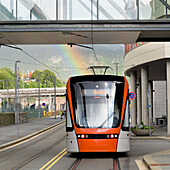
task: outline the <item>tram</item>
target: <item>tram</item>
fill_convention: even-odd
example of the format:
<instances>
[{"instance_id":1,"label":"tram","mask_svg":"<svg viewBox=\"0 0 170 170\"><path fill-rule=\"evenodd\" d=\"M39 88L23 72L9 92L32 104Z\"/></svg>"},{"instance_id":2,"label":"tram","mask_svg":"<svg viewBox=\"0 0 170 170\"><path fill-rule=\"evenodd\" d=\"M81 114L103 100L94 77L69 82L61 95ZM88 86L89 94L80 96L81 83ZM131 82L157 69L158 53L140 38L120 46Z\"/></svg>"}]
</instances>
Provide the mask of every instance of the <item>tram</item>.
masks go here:
<instances>
[{"instance_id":1,"label":"tram","mask_svg":"<svg viewBox=\"0 0 170 170\"><path fill-rule=\"evenodd\" d=\"M130 150L129 133L129 100L128 89L129 85L125 77L120 76L106 75L87 75L81 76L70 77L67 83L66 102L66 142L68 152L127 152Z\"/></svg>"}]
</instances>

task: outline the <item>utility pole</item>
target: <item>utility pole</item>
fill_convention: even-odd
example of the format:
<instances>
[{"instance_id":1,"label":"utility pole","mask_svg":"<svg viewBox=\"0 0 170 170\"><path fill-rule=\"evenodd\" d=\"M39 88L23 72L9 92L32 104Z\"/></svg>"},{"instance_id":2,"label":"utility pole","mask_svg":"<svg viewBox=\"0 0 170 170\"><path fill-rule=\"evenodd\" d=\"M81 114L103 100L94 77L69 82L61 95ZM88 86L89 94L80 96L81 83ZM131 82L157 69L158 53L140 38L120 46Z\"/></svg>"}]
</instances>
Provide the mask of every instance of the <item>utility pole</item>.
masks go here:
<instances>
[{"instance_id":1,"label":"utility pole","mask_svg":"<svg viewBox=\"0 0 170 170\"><path fill-rule=\"evenodd\" d=\"M38 75L39 88L39 98L38 102L39 100L38 105L38 117L40 121L40 74L43 72L39 72Z\"/></svg>"},{"instance_id":2,"label":"utility pole","mask_svg":"<svg viewBox=\"0 0 170 170\"><path fill-rule=\"evenodd\" d=\"M17 78L18 84L18 92L17 103L20 103L19 98L19 67L18 70L18 78L17 76L18 80Z\"/></svg>"},{"instance_id":3,"label":"utility pole","mask_svg":"<svg viewBox=\"0 0 170 170\"><path fill-rule=\"evenodd\" d=\"M2 109L4 112L4 99L3 97L3 102ZM3 81L3 91L4 89L4 79Z\"/></svg>"},{"instance_id":4,"label":"utility pole","mask_svg":"<svg viewBox=\"0 0 170 170\"><path fill-rule=\"evenodd\" d=\"M8 79L6 77L6 81L7 93L7 106L6 106L8 110Z\"/></svg>"},{"instance_id":5,"label":"utility pole","mask_svg":"<svg viewBox=\"0 0 170 170\"><path fill-rule=\"evenodd\" d=\"M56 119L56 77L54 77L54 119Z\"/></svg>"},{"instance_id":6,"label":"utility pole","mask_svg":"<svg viewBox=\"0 0 170 170\"><path fill-rule=\"evenodd\" d=\"M17 124L17 135L19 138L19 113L17 107L17 63L21 62L19 60L15 62L15 124Z\"/></svg>"},{"instance_id":7,"label":"utility pole","mask_svg":"<svg viewBox=\"0 0 170 170\"><path fill-rule=\"evenodd\" d=\"M118 61L112 61L112 63L116 65L116 74L118 77L118 64L120 64L120 62Z\"/></svg>"}]
</instances>

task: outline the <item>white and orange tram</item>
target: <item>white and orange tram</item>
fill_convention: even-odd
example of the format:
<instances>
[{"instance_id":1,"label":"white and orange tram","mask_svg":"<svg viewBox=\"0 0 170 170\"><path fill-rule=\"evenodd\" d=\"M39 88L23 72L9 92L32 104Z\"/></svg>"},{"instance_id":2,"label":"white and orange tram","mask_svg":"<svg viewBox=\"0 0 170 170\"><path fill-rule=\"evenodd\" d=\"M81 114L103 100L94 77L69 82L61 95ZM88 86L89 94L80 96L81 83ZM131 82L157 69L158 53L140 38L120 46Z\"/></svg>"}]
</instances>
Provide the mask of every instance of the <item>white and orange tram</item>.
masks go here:
<instances>
[{"instance_id":1,"label":"white and orange tram","mask_svg":"<svg viewBox=\"0 0 170 170\"><path fill-rule=\"evenodd\" d=\"M66 100L67 106L66 110L67 114L66 123L66 143L68 152L127 152L130 150L129 133L129 102L128 87L128 83L125 77L109 75L89 75L83 76L70 77L67 83L67 95Z\"/></svg>"}]
</instances>

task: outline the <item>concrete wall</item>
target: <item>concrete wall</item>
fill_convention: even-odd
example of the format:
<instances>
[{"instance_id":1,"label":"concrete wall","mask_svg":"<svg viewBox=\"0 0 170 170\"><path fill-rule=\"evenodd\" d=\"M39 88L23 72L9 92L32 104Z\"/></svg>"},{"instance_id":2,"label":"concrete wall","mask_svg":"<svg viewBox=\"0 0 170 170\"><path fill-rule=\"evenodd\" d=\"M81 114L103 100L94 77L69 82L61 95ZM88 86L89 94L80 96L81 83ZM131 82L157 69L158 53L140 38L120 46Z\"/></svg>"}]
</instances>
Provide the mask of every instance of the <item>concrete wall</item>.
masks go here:
<instances>
[{"instance_id":1,"label":"concrete wall","mask_svg":"<svg viewBox=\"0 0 170 170\"><path fill-rule=\"evenodd\" d=\"M155 42L149 42L151 43L147 43L136 48L129 52L124 59L124 66L125 70L123 71L127 72L130 69L137 66L150 62L151 62L162 59L169 58L170 45L169 43Z\"/></svg>"},{"instance_id":2,"label":"concrete wall","mask_svg":"<svg viewBox=\"0 0 170 170\"><path fill-rule=\"evenodd\" d=\"M166 81L154 81L153 84L153 91L154 89L153 98L153 114L155 118L161 118L164 114L165 116L167 112L166 103Z\"/></svg>"},{"instance_id":3,"label":"concrete wall","mask_svg":"<svg viewBox=\"0 0 170 170\"><path fill-rule=\"evenodd\" d=\"M0 113L0 126L5 126L15 124L15 113ZM24 123L27 122L27 113L20 113L19 115L19 119L20 123Z\"/></svg>"}]
</instances>

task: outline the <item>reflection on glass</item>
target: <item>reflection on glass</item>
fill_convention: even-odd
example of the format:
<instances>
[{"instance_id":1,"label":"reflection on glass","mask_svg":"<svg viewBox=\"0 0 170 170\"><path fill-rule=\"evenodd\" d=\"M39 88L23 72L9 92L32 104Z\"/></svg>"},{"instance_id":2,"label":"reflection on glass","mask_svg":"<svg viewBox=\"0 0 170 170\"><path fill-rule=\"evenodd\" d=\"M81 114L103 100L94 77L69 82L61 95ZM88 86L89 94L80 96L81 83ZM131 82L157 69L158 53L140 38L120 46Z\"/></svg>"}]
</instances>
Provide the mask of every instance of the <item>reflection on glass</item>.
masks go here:
<instances>
[{"instance_id":1,"label":"reflection on glass","mask_svg":"<svg viewBox=\"0 0 170 170\"><path fill-rule=\"evenodd\" d=\"M72 95L73 96L73 108L75 116L75 122L77 127L82 128L114 128L119 126L120 122L121 113L123 96L123 91L124 85L123 83L109 82L79 82L81 83L76 83L73 88L74 88Z\"/></svg>"},{"instance_id":2,"label":"reflection on glass","mask_svg":"<svg viewBox=\"0 0 170 170\"><path fill-rule=\"evenodd\" d=\"M99 11L100 11L99 15L99 19L126 19L136 19L137 15L136 6L136 0L113 0L115 1L110 0L106 0L104 1L100 0L99 7Z\"/></svg>"},{"instance_id":3,"label":"reflection on glass","mask_svg":"<svg viewBox=\"0 0 170 170\"><path fill-rule=\"evenodd\" d=\"M16 0L0 0L0 20L15 20L16 18Z\"/></svg>"},{"instance_id":4,"label":"reflection on glass","mask_svg":"<svg viewBox=\"0 0 170 170\"><path fill-rule=\"evenodd\" d=\"M17 20L30 20L30 11L34 4L33 3L29 5L27 5L23 2L25 1L20 1L18 2L18 6L17 10L18 8L17 13Z\"/></svg>"},{"instance_id":5,"label":"reflection on glass","mask_svg":"<svg viewBox=\"0 0 170 170\"><path fill-rule=\"evenodd\" d=\"M18 3L18 20L55 20L56 18L56 0L42 0L38 1L34 0L26 1L28 0L19 0Z\"/></svg>"},{"instance_id":6,"label":"reflection on glass","mask_svg":"<svg viewBox=\"0 0 170 170\"><path fill-rule=\"evenodd\" d=\"M169 18L170 11L168 9L160 0L92 0L94 1L88 0L0 0L0 20L59 20L91 20L91 19L95 20L99 19L100 20L132 20L130 19L136 20L138 17L140 20L145 19L164 19ZM91 1L93 3L91 6Z\"/></svg>"},{"instance_id":7,"label":"reflection on glass","mask_svg":"<svg viewBox=\"0 0 170 170\"><path fill-rule=\"evenodd\" d=\"M140 0L139 3L139 18L142 19L151 19L152 14L153 10L152 11L153 3L154 0Z\"/></svg>"},{"instance_id":8,"label":"reflection on glass","mask_svg":"<svg viewBox=\"0 0 170 170\"><path fill-rule=\"evenodd\" d=\"M58 6L59 12L58 10L59 20L90 20L91 18L91 0L59 0L58 2ZM93 4L93 9L94 13L93 18L94 19L97 17L96 12L96 8Z\"/></svg>"}]
</instances>

